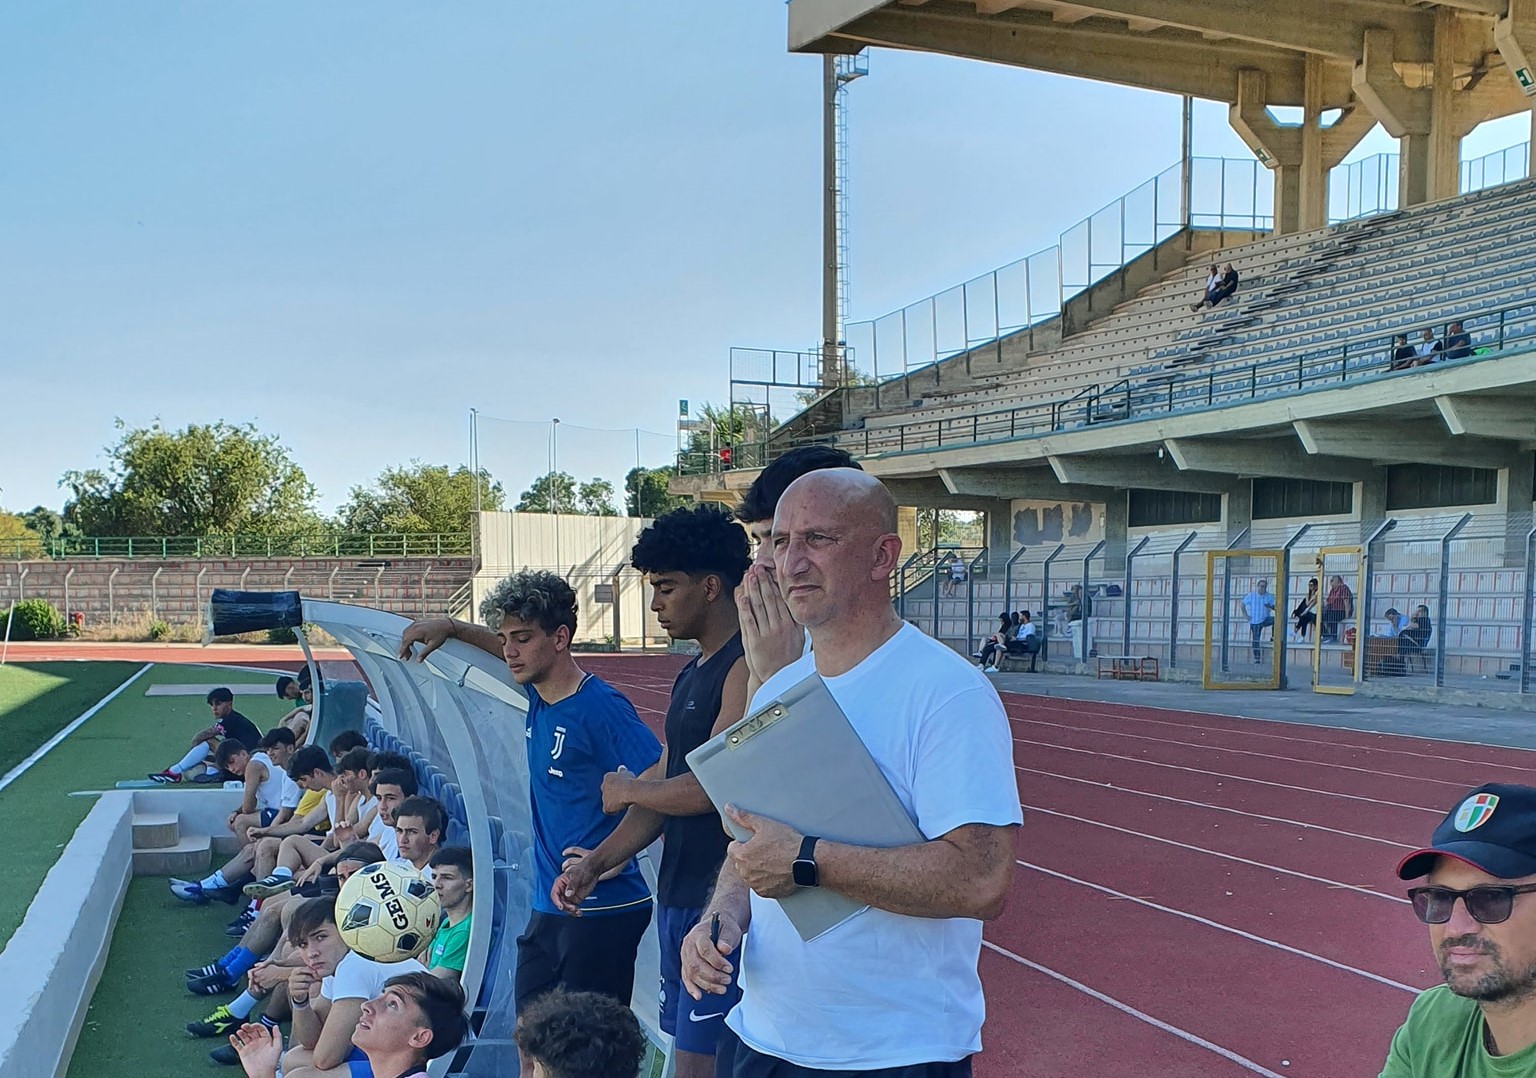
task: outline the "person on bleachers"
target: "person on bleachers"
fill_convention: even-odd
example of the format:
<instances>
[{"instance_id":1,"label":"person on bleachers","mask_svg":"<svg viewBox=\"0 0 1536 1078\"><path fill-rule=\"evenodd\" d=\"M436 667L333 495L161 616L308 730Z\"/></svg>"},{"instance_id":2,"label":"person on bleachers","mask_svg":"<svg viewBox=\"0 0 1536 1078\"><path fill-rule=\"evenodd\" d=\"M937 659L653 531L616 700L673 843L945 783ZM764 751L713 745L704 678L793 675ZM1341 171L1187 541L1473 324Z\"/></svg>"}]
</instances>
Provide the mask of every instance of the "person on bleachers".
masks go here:
<instances>
[{"instance_id":1,"label":"person on bleachers","mask_svg":"<svg viewBox=\"0 0 1536 1078\"><path fill-rule=\"evenodd\" d=\"M260 1022L270 1026L292 1017L287 1000L287 982L292 969L301 964L295 950L287 941L286 933L268 958L255 962L246 973L247 987L235 1000L220 1006L203 1019L188 1024L187 1032L194 1037L203 1038L225 1035L246 1021L257 1006L266 1000ZM359 869L385 859L378 847L369 843L354 843L341 852L335 867L337 887ZM230 1048L223 1046L210 1052L210 1059L220 1064L233 1065L238 1062Z\"/></svg>"},{"instance_id":2,"label":"person on bleachers","mask_svg":"<svg viewBox=\"0 0 1536 1078\"><path fill-rule=\"evenodd\" d=\"M1417 365L1418 353L1414 346L1409 344L1407 334L1401 333L1394 336L1392 357L1389 366L1389 371L1396 371L1406 369Z\"/></svg>"},{"instance_id":3,"label":"person on bleachers","mask_svg":"<svg viewBox=\"0 0 1536 1078\"><path fill-rule=\"evenodd\" d=\"M997 656L1004 650L1009 638L1017 632L1018 622L1017 616L1004 611L999 614L999 625L996 631L989 636L981 651L974 656L979 660L980 668L989 672L995 671Z\"/></svg>"},{"instance_id":4,"label":"person on bleachers","mask_svg":"<svg viewBox=\"0 0 1536 1078\"><path fill-rule=\"evenodd\" d=\"M471 929L474 874L471 850L464 846L446 846L437 850L430 859L431 878L443 919L426 953L424 963L432 974L459 983L466 961Z\"/></svg>"},{"instance_id":5,"label":"person on bleachers","mask_svg":"<svg viewBox=\"0 0 1536 1078\"><path fill-rule=\"evenodd\" d=\"M181 760L162 771L147 775L149 779L161 784L179 784L187 772L192 772L191 782L218 782L224 780L225 774L212 765L214 755L220 742L225 739L234 739L253 752L257 750L262 734L250 720L233 708L233 692L225 686L211 689L205 699L213 714L214 724L194 736L189 750Z\"/></svg>"},{"instance_id":6,"label":"person on bleachers","mask_svg":"<svg viewBox=\"0 0 1536 1078\"><path fill-rule=\"evenodd\" d=\"M1405 659L1409 657L1422 655L1426 649L1433 632L1433 623L1427 605L1419 604L1411 618L1407 619L1407 624L1398 634L1399 655Z\"/></svg>"},{"instance_id":7,"label":"person on bleachers","mask_svg":"<svg viewBox=\"0 0 1536 1078\"><path fill-rule=\"evenodd\" d=\"M362 1004L350 1045L365 1058L367 1074L398 1075L402 1078L427 1078L426 1063L457 1049L469 1033L462 990L455 984L419 973L406 973L386 980L378 996ZM249 1078L276 1078L283 1053L280 1033L268 1026L247 1024L230 1036L230 1045ZM347 1075L366 1073L349 1062Z\"/></svg>"},{"instance_id":8,"label":"person on bleachers","mask_svg":"<svg viewBox=\"0 0 1536 1078\"><path fill-rule=\"evenodd\" d=\"M388 980L412 972L427 972L415 958L389 963L368 960L350 950L341 938L335 922L335 902L329 898L305 899L292 913L287 935L292 946L299 952L303 964L291 971L287 991L292 1015L292 1045L282 1056L281 1069L285 1078L375 1078L366 1055L352 1044L364 1003L377 997ZM396 1078L386 1072L376 1078Z\"/></svg>"},{"instance_id":9,"label":"person on bleachers","mask_svg":"<svg viewBox=\"0 0 1536 1078\"><path fill-rule=\"evenodd\" d=\"M1221 284L1221 277L1219 267L1216 263L1212 263L1202 291L1201 299L1190 308L1197 312L1209 305L1213 307L1212 297L1219 291Z\"/></svg>"},{"instance_id":10,"label":"person on bleachers","mask_svg":"<svg viewBox=\"0 0 1536 1078\"><path fill-rule=\"evenodd\" d=\"M1464 330L1463 321L1457 320L1449 324L1444 342L1443 358L1447 360L1454 360L1468 357L1473 354L1473 350L1470 335Z\"/></svg>"},{"instance_id":11,"label":"person on bleachers","mask_svg":"<svg viewBox=\"0 0 1536 1078\"><path fill-rule=\"evenodd\" d=\"M749 838L731 843L707 906L683 945L683 982L693 1001L724 993L738 964L743 968L741 1001L728 1014L716 1061L721 1078L841 1071L963 1076L979 1047L984 1002L978 970L983 920L998 917L1014 875L1014 844L1021 816L1007 715L991 685L948 647L904 623L891 605L890 578L901 564L896 505L885 487L866 473L833 469L803 476L782 496L773 525L777 582L796 621L811 630L814 648L766 680L752 703L761 706L807 677L819 675L895 789L922 840L884 849L801 834L780 822L727 807L727 813ZM816 886L868 907L812 942L804 941L776 899Z\"/></svg>"},{"instance_id":12,"label":"person on bleachers","mask_svg":"<svg viewBox=\"0 0 1536 1078\"><path fill-rule=\"evenodd\" d=\"M1339 626L1342 621L1354 616L1354 595L1341 576L1335 574L1330 581L1330 589L1324 600L1320 630L1323 643L1338 643Z\"/></svg>"},{"instance_id":13,"label":"person on bleachers","mask_svg":"<svg viewBox=\"0 0 1536 1078\"><path fill-rule=\"evenodd\" d=\"M1274 623L1275 603L1274 596L1269 592L1267 579L1260 577L1254 583L1253 589L1245 596L1241 602L1249 623L1253 660L1256 665L1262 664L1262 645L1263 629L1268 628L1273 629Z\"/></svg>"},{"instance_id":14,"label":"person on bleachers","mask_svg":"<svg viewBox=\"0 0 1536 1078\"><path fill-rule=\"evenodd\" d=\"M1306 594L1292 611L1291 616L1294 622L1296 635L1299 640L1305 641L1309 631L1317 623L1317 609L1319 598L1319 583L1317 578L1310 578Z\"/></svg>"},{"instance_id":15,"label":"person on bleachers","mask_svg":"<svg viewBox=\"0 0 1536 1078\"><path fill-rule=\"evenodd\" d=\"M1231 263L1227 263L1218 277L1217 268L1213 263L1211 270L1212 277L1207 280L1205 296L1193 309L1198 311L1207 306L1214 308L1237 292L1239 281L1239 274Z\"/></svg>"},{"instance_id":16,"label":"person on bleachers","mask_svg":"<svg viewBox=\"0 0 1536 1078\"><path fill-rule=\"evenodd\" d=\"M401 661L425 656L452 638L501 657L527 696L526 747L533 821L534 878L530 919L518 939L514 995L518 1007L556 986L605 992L628 1004L632 996L635 957L652 915L650 890L635 861L628 862L615 877L597 883L576 917L561 912L550 895L571 848L595 849L620 822L603 811L602 778L622 768L637 776L660 760L661 746L626 698L609 684L580 668L570 650L577 626L577 596L567 581L551 572L524 571L502 580L481 605L482 614L496 629L447 618L418 620L401 633Z\"/></svg>"},{"instance_id":17,"label":"person on bleachers","mask_svg":"<svg viewBox=\"0 0 1536 1078\"><path fill-rule=\"evenodd\" d=\"M710 1078L714 1071L715 1049L726 1013L735 1002L734 989L686 1011L680 964L681 941L697 922L730 841L712 804L688 766L687 754L744 717L748 676L735 593L751 562L746 533L729 514L707 503L666 513L640 534L631 552L631 566L643 573L653 592L651 608L672 639L696 641L701 653L676 676L665 716L665 742L659 761L640 776L621 771L603 777L603 811L624 814L620 824L596 849L567 866L552 886L550 898L561 912L576 915L602 875L624 865L660 837L663 843L656 890L662 1002L658 1023L674 1040L673 1068L678 1078Z\"/></svg>"},{"instance_id":18,"label":"person on bleachers","mask_svg":"<svg viewBox=\"0 0 1536 1078\"><path fill-rule=\"evenodd\" d=\"M1024 610L1017 613L1018 623L1011 639L1006 640L1004 646L1008 654L1030 656L1031 660L1030 671L1034 673L1041 644L1038 628L1032 619L1030 611Z\"/></svg>"},{"instance_id":19,"label":"person on bleachers","mask_svg":"<svg viewBox=\"0 0 1536 1078\"><path fill-rule=\"evenodd\" d=\"M523 1078L634 1078L645 1056L646 1040L633 1011L598 993L554 990L519 1011L514 1036L520 1054L529 1064Z\"/></svg>"},{"instance_id":20,"label":"person on bleachers","mask_svg":"<svg viewBox=\"0 0 1536 1078\"><path fill-rule=\"evenodd\" d=\"M1414 347L1415 360L1413 366L1423 366L1435 361L1443 350L1443 342L1437 341L1433 328L1424 328L1421 332L1420 339Z\"/></svg>"}]
</instances>

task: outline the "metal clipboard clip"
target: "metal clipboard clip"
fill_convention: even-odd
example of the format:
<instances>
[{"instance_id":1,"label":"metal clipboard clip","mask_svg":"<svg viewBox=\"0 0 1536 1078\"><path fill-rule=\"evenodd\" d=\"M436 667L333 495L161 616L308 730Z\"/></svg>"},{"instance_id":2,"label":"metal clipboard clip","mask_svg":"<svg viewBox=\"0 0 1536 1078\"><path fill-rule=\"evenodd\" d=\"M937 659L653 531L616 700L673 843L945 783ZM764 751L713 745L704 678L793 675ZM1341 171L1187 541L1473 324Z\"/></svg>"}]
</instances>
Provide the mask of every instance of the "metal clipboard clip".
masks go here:
<instances>
[{"instance_id":1,"label":"metal clipboard clip","mask_svg":"<svg viewBox=\"0 0 1536 1078\"><path fill-rule=\"evenodd\" d=\"M727 747L733 750L740 747L753 737L767 729L775 723L789 715L789 709L781 703L776 703L748 718L726 738Z\"/></svg>"}]
</instances>

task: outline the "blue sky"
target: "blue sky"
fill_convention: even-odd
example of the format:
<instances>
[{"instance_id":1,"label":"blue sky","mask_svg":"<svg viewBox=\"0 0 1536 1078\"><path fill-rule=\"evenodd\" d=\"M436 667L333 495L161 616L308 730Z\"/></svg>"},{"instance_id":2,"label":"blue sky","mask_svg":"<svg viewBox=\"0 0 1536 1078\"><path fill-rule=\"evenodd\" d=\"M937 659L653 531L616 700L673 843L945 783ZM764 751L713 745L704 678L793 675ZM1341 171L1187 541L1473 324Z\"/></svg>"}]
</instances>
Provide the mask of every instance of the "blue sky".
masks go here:
<instances>
[{"instance_id":1,"label":"blue sky","mask_svg":"<svg viewBox=\"0 0 1536 1078\"><path fill-rule=\"evenodd\" d=\"M559 466L618 480L635 459L635 427L647 465L667 462L678 397L724 402L730 346L808 347L819 335L819 60L785 52L785 8L776 0L683 0L547 5L461 0L453 5L351 0L270 3L55 0L0 6L0 297L0 355L7 394L0 505L62 505L61 473L98 464L116 416L130 424L247 421L281 434L332 509L353 485L406 460L464 461L468 408L518 422L482 424L482 461L515 493L549 464L549 417L560 417ZM1177 98L947 58L880 52L852 92L852 305L855 318L877 315L1051 243L1060 231L1178 158ZM1197 108L1196 153L1246 157L1218 105ZM1477 132L1467 152L1525 139L1523 116ZM1353 157L1395 148L1378 128Z\"/></svg>"}]
</instances>

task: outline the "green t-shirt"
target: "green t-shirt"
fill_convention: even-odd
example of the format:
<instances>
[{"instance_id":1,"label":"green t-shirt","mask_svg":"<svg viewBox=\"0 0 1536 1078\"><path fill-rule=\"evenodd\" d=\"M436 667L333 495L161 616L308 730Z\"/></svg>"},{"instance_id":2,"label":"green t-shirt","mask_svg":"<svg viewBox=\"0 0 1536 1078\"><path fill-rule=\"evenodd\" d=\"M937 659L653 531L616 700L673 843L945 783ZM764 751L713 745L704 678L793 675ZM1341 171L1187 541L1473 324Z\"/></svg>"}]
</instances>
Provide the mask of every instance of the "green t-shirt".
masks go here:
<instances>
[{"instance_id":1,"label":"green t-shirt","mask_svg":"<svg viewBox=\"0 0 1536 1078\"><path fill-rule=\"evenodd\" d=\"M1394 1036L1380 1078L1536 1078L1536 1044L1510 1055L1492 1057L1483 1046L1484 1021L1477 1002L1454 994L1443 984L1421 993L1411 1007L1407 1019Z\"/></svg>"},{"instance_id":2,"label":"green t-shirt","mask_svg":"<svg viewBox=\"0 0 1536 1078\"><path fill-rule=\"evenodd\" d=\"M467 916L456 925L443 924L436 933L430 946L426 963L427 969L446 968L462 973L465 965L472 917Z\"/></svg>"}]
</instances>

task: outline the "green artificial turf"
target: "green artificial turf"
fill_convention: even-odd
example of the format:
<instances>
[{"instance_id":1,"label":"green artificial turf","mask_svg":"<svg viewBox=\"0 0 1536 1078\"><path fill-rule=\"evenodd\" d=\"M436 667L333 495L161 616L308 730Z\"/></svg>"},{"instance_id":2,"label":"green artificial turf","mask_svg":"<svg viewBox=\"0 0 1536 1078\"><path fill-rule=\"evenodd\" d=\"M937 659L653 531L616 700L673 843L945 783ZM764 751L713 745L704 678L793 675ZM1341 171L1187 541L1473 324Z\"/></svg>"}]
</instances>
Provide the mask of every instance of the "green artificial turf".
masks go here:
<instances>
[{"instance_id":1,"label":"green artificial turf","mask_svg":"<svg viewBox=\"0 0 1536 1078\"><path fill-rule=\"evenodd\" d=\"M235 942L222 934L226 923L236 915L238 909L218 901L202 907L191 906L170 896L165 877L140 877L132 879L111 944L108 961L91 1003L68 1072L69 1078L98 1078L109 1075L167 1076L212 1073L242 1074L239 1068L220 1068L206 1059L206 1052L228 1040L191 1038L184 1029L187 1023L201 1018L233 996L197 997L185 992L183 970L212 962Z\"/></svg>"},{"instance_id":2,"label":"green artificial turf","mask_svg":"<svg viewBox=\"0 0 1536 1078\"><path fill-rule=\"evenodd\" d=\"M200 666L160 665L138 679L0 793L0 818L27 820L27 842L13 844L7 858L7 886L0 890L0 948L21 922L40 884L95 801L89 797L70 797L72 791L111 790L118 779L140 779L171 764L185 752L193 735L211 723L209 708L201 697L146 697L144 693L152 684L272 684L272 678L246 671L229 671ZM266 730L291 708L273 696L239 698L238 707L259 727ZM124 664L60 663L67 673L84 678L97 665L115 667L121 675ZM61 728L110 691L109 686L56 724ZM46 702L63 690L55 689L39 699Z\"/></svg>"},{"instance_id":3,"label":"green artificial turf","mask_svg":"<svg viewBox=\"0 0 1536 1078\"><path fill-rule=\"evenodd\" d=\"M46 662L23 664L9 663L0 667L0 776L9 771L61 729L106 696L138 668L139 664L116 662Z\"/></svg>"}]
</instances>

